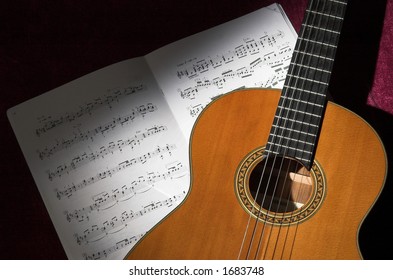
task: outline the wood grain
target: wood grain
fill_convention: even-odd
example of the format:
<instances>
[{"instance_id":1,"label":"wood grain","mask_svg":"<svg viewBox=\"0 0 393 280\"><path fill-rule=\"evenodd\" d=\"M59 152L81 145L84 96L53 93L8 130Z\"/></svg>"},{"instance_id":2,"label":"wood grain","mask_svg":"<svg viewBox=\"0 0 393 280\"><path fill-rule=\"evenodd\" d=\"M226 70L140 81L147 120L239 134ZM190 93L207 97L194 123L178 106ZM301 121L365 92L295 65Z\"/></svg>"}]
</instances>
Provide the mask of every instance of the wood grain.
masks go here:
<instances>
[{"instance_id":1,"label":"wood grain","mask_svg":"<svg viewBox=\"0 0 393 280\"><path fill-rule=\"evenodd\" d=\"M185 202L170 214L139 242L126 258L130 259L237 259L249 217L237 200L234 189L234 179L236 170L241 161L249 152L266 143L280 94L277 90L250 89L237 91L226 95L211 103L201 114L194 127L190 145L191 177L191 187ZM287 227L271 226L258 223L255 236L262 236L261 247L257 251L257 242L252 243L249 256L244 248L239 258L276 259L358 259L362 258L358 245L358 232L363 220L379 195L384 183L386 172L386 158L383 145L373 129L363 120L353 113L333 103L328 103L315 158L321 165L327 181L327 191L325 199L318 212L305 222ZM247 233L245 245L250 243L251 234Z\"/></svg>"}]
</instances>

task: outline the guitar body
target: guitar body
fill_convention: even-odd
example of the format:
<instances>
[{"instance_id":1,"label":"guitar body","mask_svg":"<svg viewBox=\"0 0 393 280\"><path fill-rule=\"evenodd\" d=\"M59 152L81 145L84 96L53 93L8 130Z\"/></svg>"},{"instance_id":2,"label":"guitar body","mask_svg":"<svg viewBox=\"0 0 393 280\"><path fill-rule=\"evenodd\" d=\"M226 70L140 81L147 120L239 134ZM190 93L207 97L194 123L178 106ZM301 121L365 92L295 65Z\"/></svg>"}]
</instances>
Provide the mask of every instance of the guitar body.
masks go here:
<instances>
[{"instance_id":1,"label":"guitar body","mask_svg":"<svg viewBox=\"0 0 393 280\"><path fill-rule=\"evenodd\" d=\"M250 89L237 91L226 95L211 103L200 116L195 124L190 144L191 182L190 190L184 202L146 235L128 255L129 259L258 259L362 259L357 240L361 224L376 200L383 186L386 173L386 158L383 146L375 132L366 122L353 113L331 102L327 106L315 157L323 174L324 185L323 198L319 197L319 205L308 218L287 224L282 226L257 220L244 209L235 190L235 183L239 167L247 155L266 144L281 92L276 90Z\"/></svg>"}]
</instances>

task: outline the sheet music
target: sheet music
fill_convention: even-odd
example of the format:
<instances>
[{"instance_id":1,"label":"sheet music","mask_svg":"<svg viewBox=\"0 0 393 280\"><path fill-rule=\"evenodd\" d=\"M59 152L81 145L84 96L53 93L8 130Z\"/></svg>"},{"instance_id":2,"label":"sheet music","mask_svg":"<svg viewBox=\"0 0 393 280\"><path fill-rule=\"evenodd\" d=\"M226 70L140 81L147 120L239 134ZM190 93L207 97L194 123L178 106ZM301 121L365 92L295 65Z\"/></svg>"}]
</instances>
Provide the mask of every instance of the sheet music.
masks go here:
<instances>
[{"instance_id":1,"label":"sheet music","mask_svg":"<svg viewBox=\"0 0 393 280\"><path fill-rule=\"evenodd\" d=\"M278 5L275 4L222 25L171 44L145 56L124 61L104 68L14 107L8 110L7 114L41 195L68 257L72 259L122 259L138 241L158 222L183 201L189 190L190 178L188 151L188 138L197 116L212 99L231 90L242 87L282 87L296 37L295 33Z\"/></svg>"},{"instance_id":2,"label":"sheet music","mask_svg":"<svg viewBox=\"0 0 393 280\"><path fill-rule=\"evenodd\" d=\"M179 122L184 135L188 138L196 118L200 113L215 97L239 88L246 87L282 88L296 39L296 34L280 6L276 4L272 5L208 30L168 45L147 55L146 58L176 118Z\"/></svg>"},{"instance_id":3,"label":"sheet music","mask_svg":"<svg viewBox=\"0 0 393 280\"><path fill-rule=\"evenodd\" d=\"M183 200L189 187L188 148L184 138L161 92L143 58L136 58L107 67L10 109L8 115L33 175L68 257L72 259L122 259L131 248L145 233Z\"/></svg>"}]
</instances>

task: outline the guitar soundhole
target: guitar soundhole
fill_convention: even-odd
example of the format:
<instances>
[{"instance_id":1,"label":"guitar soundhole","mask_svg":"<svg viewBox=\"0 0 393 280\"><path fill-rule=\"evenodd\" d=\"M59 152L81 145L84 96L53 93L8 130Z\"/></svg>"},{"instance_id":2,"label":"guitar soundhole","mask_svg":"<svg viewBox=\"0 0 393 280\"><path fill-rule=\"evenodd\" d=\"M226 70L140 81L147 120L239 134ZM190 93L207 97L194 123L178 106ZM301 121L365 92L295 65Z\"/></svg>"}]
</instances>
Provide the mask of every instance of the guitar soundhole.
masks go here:
<instances>
[{"instance_id":1,"label":"guitar soundhole","mask_svg":"<svg viewBox=\"0 0 393 280\"><path fill-rule=\"evenodd\" d=\"M307 170L301 163L293 159L278 156L275 158L271 157L267 160L264 154L264 147L260 147L246 156L240 164L235 175L235 192L241 205L245 211L253 217L264 223L275 225L284 225L288 226L302 222L313 216L318 210L322 204L326 194L326 180L321 167L315 159L311 170Z\"/></svg>"},{"instance_id":2,"label":"guitar soundhole","mask_svg":"<svg viewBox=\"0 0 393 280\"><path fill-rule=\"evenodd\" d=\"M249 184L250 193L254 200L266 210L273 212L282 213L292 212L301 208L310 200L312 192L312 180L310 176L310 172L297 161L292 159L278 156L274 158L264 159L255 166L250 175Z\"/></svg>"}]
</instances>

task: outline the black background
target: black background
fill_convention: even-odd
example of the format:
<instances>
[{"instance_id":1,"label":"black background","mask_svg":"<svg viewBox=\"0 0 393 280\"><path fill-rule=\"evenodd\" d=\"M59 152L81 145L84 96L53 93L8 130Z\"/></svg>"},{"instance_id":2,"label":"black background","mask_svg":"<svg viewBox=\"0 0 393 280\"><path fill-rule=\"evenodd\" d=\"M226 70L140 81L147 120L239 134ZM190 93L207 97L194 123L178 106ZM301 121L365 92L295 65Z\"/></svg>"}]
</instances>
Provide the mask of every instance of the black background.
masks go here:
<instances>
[{"instance_id":1,"label":"black background","mask_svg":"<svg viewBox=\"0 0 393 280\"><path fill-rule=\"evenodd\" d=\"M126 1L77 1L73 0L55 1L14 1L0 4L0 44L1 133L0 250L0 259L66 259L65 254L7 119L5 110L20 103L105 66L130 58L141 56L169 43L256 10L274 2L281 4L298 32L306 5L306 0L269 1L259 0L245 0L241 1L225 0L176 1L162 0ZM373 82L386 5L386 1L377 0L366 6L363 1L353 1L348 8L330 88L333 99L366 119L380 133L391 163L392 159L392 132L393 116L365 104ZM360 235L360 243L364 257L368 259L393 259L391 220L393 194L392 174L390 170L382 195L363 225ZM370 151L364 151L366 161Z\"/></svg>"}]
</instances>

